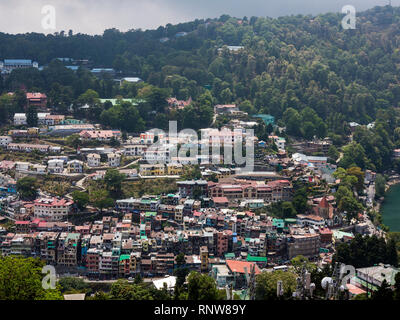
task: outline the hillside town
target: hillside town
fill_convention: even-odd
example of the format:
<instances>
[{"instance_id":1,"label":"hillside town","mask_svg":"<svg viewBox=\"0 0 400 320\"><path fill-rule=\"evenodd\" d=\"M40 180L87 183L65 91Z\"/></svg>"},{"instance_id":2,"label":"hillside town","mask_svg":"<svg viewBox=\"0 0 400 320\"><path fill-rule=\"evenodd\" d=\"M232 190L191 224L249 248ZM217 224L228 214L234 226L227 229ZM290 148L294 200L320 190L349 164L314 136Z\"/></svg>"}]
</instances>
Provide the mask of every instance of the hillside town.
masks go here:
<instances>
[{"instance_id":1,"label":"hillside town","mask_svg":"<svg viewBox=\"0 0 400 320\"><path fill-rule=\"evenodd\" d=\"M168 285L174 286L177 255L184 252L185 266L190 270L208 274L214 278L219 288L223 289L229 284L237 291L248 289L247 274L252 270L257 273L292 268L293 259L300 256L321 268L332 263L332 258L340 244L350 242L358 235L385 237L385 233L373 217L376 172L339 170L337 164L341 157L331 158L331 139L294 140L285 134L285 128L276 124L273 116L266 114L251 116L233 104L214 105L214 121L224 117L229 119L224 126L201 129L194 149L222 149L233 145L239 140L244 149L250 141L254 148L254 165L251 171L243 170L244 166L224 161L227 156L224 152L177 156L177 146L193 146L192 137L180 133L176 136L149 130L130 135L118 129L63 114L54 113L43 92L26 92L26 113L14 113L13 120L0 137L2 159L0 163L0 252L4 256L36 257L55 267L59 276L72 275L92 281L111 281L121 278L132 279L139 275L146 279L170 279ZM365 268L359 268L347 288L351 296L366 292L369 286L378 287L383 280L381 269L388 273L387 279L392 286L397 268L382 264L366 277ZM352 196L361 206L339 205L337 192L350 176L355 179L356 188ZM170 97L167 102L170 108L186 108L191 102ZM25 61L4 61L4 72L25 65ZM264 136L249 135L249 129L271 128ZM161 192L155 193L155 188L128 189L138 185L157 186ZM103 99L115 104L122 101Z\"/></svg>"}]
</instances>

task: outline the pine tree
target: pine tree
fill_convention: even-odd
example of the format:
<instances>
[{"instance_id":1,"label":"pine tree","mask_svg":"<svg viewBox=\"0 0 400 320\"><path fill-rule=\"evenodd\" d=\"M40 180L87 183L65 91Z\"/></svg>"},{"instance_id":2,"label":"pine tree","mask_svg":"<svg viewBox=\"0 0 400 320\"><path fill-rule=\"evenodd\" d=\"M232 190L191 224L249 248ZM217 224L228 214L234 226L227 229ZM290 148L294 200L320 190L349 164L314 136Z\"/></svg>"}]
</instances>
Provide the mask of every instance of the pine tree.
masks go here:
<instances>
[{"instance_id":1,"label":"pine tree","mask_svg":"<svg viewBox=\"0 0 400 320\"><path fill-rule=\"evenodd\" d=\"M38 123L38 120L37 111L36 107L32 106L31 105L28 109L27 114L27 123L29 127L36 127Z\"/></svg>"},{"instance_id":2,"label":"pine tree","mask_svg":"<svg viewBox=\"0 0 400 320\"><path fill-rule=\"evenodd\" d=\"M386 280L384 280L381 285L378 289L377 291L373 292L372 296L372 300L379 300L386 301L393 300L393 292L390 287Z\"/></svg>"}]
</instances>

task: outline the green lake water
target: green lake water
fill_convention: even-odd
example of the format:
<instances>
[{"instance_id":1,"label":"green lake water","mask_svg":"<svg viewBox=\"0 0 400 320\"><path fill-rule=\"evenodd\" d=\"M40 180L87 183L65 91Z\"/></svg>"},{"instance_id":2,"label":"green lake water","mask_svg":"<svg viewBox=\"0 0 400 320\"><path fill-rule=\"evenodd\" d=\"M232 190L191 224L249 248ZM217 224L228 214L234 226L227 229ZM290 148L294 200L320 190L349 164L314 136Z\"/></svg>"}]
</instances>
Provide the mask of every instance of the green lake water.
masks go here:
<instances>
[{"instance_id":1,"label":"green lake water","mask_svg":"<svg viewBox=\"0 0 400 320\"><path fill-rule=\"evenodd\" d=\"M385 195L385 199L382 208L383 224L389 227L391 231L400 231L400 184L396 184L389 188L389 189Z\"/></svg>"}]
</instances>

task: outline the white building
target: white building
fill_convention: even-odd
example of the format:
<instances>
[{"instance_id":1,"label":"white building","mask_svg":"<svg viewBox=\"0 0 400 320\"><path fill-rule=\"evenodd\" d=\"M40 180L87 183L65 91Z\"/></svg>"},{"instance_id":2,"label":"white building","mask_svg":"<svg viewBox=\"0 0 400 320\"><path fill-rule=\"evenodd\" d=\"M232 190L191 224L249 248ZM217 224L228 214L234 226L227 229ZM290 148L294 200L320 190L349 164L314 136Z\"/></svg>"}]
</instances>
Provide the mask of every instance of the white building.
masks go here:
<instances>
[{"instance_id":1,"label":"white building","mask_svg":"<svg viewBox=\"0 0 400 320\"><path fill-rule=\"evenodd\" d=\"M118 167L120 164L120 158L121 158L120 154L114 153L109 153L111 154L107 154L108 160L108 165L111 167Z\"/></svg>"},{"instance_id":2,"label":"white building","mask_svg":"<svg viewBox=\"0 0 400 320\"><path fill-rule=\"evenodd\" d=\"M50 113L37 113L38 121L38 125L45 125L46 123L46 117L50 115Z\"/></svg>"},{"instance_id":3,"label":"white building","mask_svg":"<svg viewBox=\"0 0 400 320\"><path fill-rule=\"evenodd\" d=\"M285 146L286 140L284 138L276 136L269 136L269 139L272 139L279 150L283 150L283 151L285 150Z\"/></svg>"},{"instance_id":4,"label":"white building","mask_svg":"<svg viewBox=\"0 0 400 320\"><path fill-rule=\"evenodd\" d=\"M99 154L93 153L91 153L87 155L87 165L90 167L99 167L100 165L100 160L101 158Z\"/></svg>"},{"instance_id":5,"label":"white building","mask_svg":"<svg viewBox=\"0 0 400 320\"><path fill-rule=\"evenodd\" d=\"M82 173L83 171L83 162L78 160L72 160L67 162L67 169L68 173Z\"/></svg>"},{"instance_id":6,"label":"white building","mask_svg":"<svg viewBox=\"0 0 400 320\"><path fill-rule=\"evenodd\" d=\"M27 125L27 118L25 113L15 113L14 116L14 125L18 126L19 125Z\"/></svg>"},{"instance_id":7,"label":"white building","mask_svg":"<svg viewBox=\"0 0 400 320\"><path fill-rule=\"evenodd\" d=\"M60 159L52 159L48 161L48 169L47 169L49 173L62 173L64 168L64 160Z\"/></svg>"},{"instance_id":8,"label":"white building","mask_svg":"<svg viewBox=\"0 0 400 320\"><path fill-rule=\"evenodd\" d=\"M67 218L68 214L71 209L73 202L65 199L49 198L41 198L34 201L34 217L44 219L47 221L61 221Z\"/></svg>"},{"instance_id":9,"label":"white building","mask_svg":"<svg viewBox=\"0 0 400 320\"><path fill-rule=\"evenodd\" d=\"M11 73L14 69L35 68L38 69L39 67L38 62L33 61L28 59L5 59L4 61L0 61L0 70L2 74L7 74Z\"/></svg>"},{"instance_id":10,"label":"white building","mask_svg":"<svg viewBox=\"0 0 400 320\"><path fill-rule=\"evenodd\" d=\"M16 171L28 171L31 164L28 162L17 162L16 161L15 166Z\"/></svg>"},{"instance_id":11,"label":"white building","mask_svg":"<svg viewBox=\"0 0 400 320\"><path fill-rule=\"evenodd\" d=\"M0 136L0 146L3 147L7 147L8 145L8 144L12 143L12 137L10 136Z\"/></svg>"},{"instance_id":12,"label":"white building","mask_svg":"<svg viewBox=\"0 0 400 320\"><path fill-rule=\"evenodd\" d=\"M120 172L120 173L125 175L127 179L133 179L138 178L138 174L137 169L122 169L118 171Z\"/></svg>"},{"instance_id":13,"label":"white building","mask_svg":"<svg viewBox=\"0 0 400 320\"><path fill-rule=\"evenodd\" d=\"M146 150L148 146L140 144L135 144L137 145L127 145L122 148L122 153L126 156L142 156Z\"/></svg>"},{"instance_id":14,"label":"white building","mask_svg":"<svg viewBox=\"0 0 400 320\"><path fill-rule=\"evenodd\" d=\"M30 170L36 173L41 174L45 174L46 172L46 167L45 165L35 164L31 166Z\"/></svg>"}]
</instances>

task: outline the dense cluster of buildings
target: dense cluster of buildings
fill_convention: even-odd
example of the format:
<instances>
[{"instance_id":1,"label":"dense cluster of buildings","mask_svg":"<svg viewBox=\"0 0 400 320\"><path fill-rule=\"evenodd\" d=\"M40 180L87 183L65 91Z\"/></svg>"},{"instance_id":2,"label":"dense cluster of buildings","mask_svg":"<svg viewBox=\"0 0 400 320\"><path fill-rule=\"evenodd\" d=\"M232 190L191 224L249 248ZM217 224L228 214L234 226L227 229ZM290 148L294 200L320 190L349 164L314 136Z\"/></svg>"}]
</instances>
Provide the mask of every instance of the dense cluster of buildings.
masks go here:
<instances>
[{"instance_id":1,"label":"dense cluster of buildings","mask_svg":"<svg viewBox=\"0 0 400 320\"><path fill-rule=\"evenodd\" d=\"M27 128L27 113L15 113L13 121L16 128L0 138L0 147L8 152L38 154L41 159L40 163L4 160L0 162L0 214L16 223L12 233L0 227L0 251L2 255L17 255L38 257L66 272L79 273L92 278L110 279L135 276L164 276L173 274L177 255L184 252L186 266L191 270L210 272L220 288L231 282L236 289L246 285L246 273L254 267L256 274L272 267L288 263L292 258L301 255L321 265L330 263L337 243L350 241L356 233L367 234L371 232L361 212L357 223L345 229L345 213L338 210L333 193L339 182L332 176L337 166L328 161L327 153L331 144L329 140L300 142L293 146L297 152L289 155L286 149L286 140L278 135L278 130L263 141L249 134L247 130L258 125L258 121L249 121L236 105L215 105L214 113L234 118L220 130L205 127L193 143L190 134L181 133L175 136L151 131L143 132L136 137L123 137L120 130L103 130L101 126L45 112L38 113L38 128ZM68 178L102 180L108 168L115 168L128 179L153 179L159 177L175 178L176 192L169 194L147 195L116 200L114 209L95 221L73 224L69 218L77 213L77 207L70 198L40 196L32 202L21 201L16 190L16 180L27 175L62 175ZM238 140L244 147L249 139L254 142L256 151L254 169L248 172L237 166L224 163L224 154L179 157L176 152L177 145L213 148L233 147ZM270 215L273 206L292 202L294 194L294 187L296 182L307 182L314 192L307 199L307 208L297 214L285 213ZM61 139L75 134L84 147L70 148L74 151L64 152L67 147L39 142L41 137ZM27 93L27 103L42 108L47 104L46 95L38 93ZM186 165L199 164L200 175L195 179L184 180ZM171 109L183 109L193 101L171 98L167 101ZM367 170L365 174L365 189L374 183L375 173ZM267 115L257 115L267 125L274 125L274 117ZM97 74L109 71L103 69L93 70ZM365 273L359 270L360 279Z\"/></svg>"}]
</instances>

